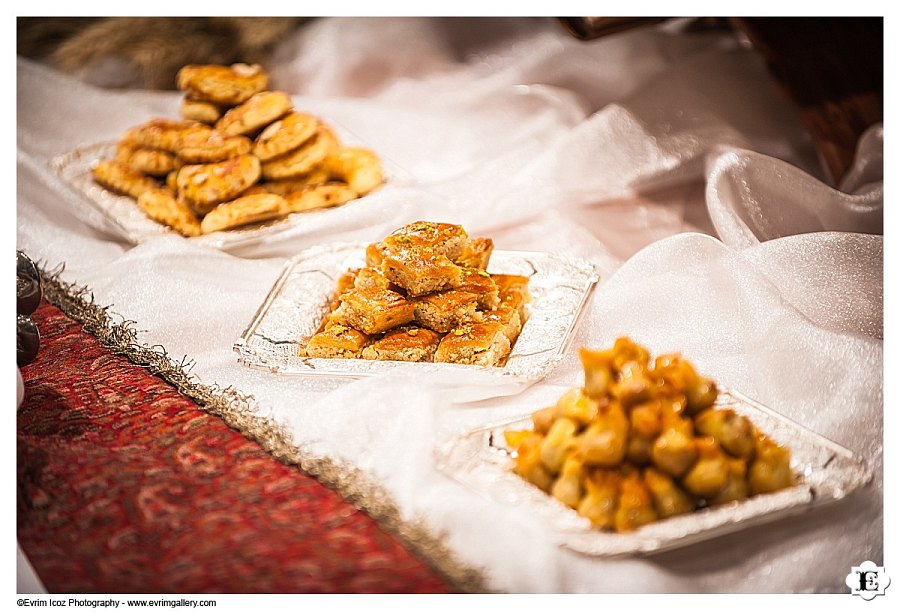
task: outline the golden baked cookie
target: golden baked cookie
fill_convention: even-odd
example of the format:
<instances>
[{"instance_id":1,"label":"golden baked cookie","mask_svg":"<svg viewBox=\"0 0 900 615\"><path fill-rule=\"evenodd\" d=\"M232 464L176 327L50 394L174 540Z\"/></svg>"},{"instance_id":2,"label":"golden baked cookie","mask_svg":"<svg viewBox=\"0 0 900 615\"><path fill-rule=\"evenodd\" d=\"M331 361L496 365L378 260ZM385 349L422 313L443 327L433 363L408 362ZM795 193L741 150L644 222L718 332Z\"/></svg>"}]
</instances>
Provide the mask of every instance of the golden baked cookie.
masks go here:
<instances>
[{"instance_id":1,"label":"golden baked cookie","mask_svg":"<svg viewBox=\"0 0 900 615\"><path fill-rule=\"evenodd\" d=\"M248 138L237 135L232 136L226 135L217 130L211 130L207 133L196 133L185 136L181 141L177 154L180 160L188 164L196 164L218 162L222 161L249 153L251 148L251 142Z\"/></svg>"},{"instance_id":2,"label":"golden baked cookie","mask_svg":"<svg viewBox=\"0 0 900 615\"><path fill-rule=\"evenodd\" d=\"M177 165L176 157L167 151L145 147L129 142L120 141L116 147L116 159L141 173L157 176L164 175L174 170Z\"/></svg>"},{"instance_id":3,"label":"golden baked cookie","mask_svg":"<svg viewBox=\"0 0 900 615\"><path fill-rule=\"evenodd\" d=\"M260 175L260 162L255 156L247 154L217 163L184 166L179 170L176 180L179 195L184 196L190 203L193 208L201 213L206 213L218 204L235 198L255 183Z\"/></svg>"},{"instance_id":4,"label":"golden baked cookie","mask_svg":"<svg viewBox=\"0 0 900 615\"><path fill-rule=\"evenodd\" d=\"M334 138L329 131L319 131L315 136L298 148L280 156L263 162L262 167L262 176L268 180L276 180L294 178L309 173L323 161L335 144Z\"/></svg>"},{"instance_id":5,"label":"golden baked cookie","mask_svg":"<svg viewBox=\"0 0 900 615\"><path fill-rule=\"evenodd\" d=\"M135 170L129 166L117 160L110 159L99 162L92 170L92 174L95 180L103 186L116 192L128 195L136 199L142 194L147 191L159 188L159 184L151 178Z\"/></svg>"},{"instance_id":6,"label":"golden baked cookie","mask_svg":"<svg viewBox=\"0 0 900 615\"><path fill-rule=\"evenodd\" d=\"M267 190L259 184L255 184L240 194L241 197L253 195L266 194L270 194Z\"/></svg>"},{"instance_id":7,"label":"golden baked cookie","mask_svg":"<svg viewBox=\"0 0 900 615\"><path fill-rule=\"evenodd\" d=\"M271 124L260 133L253 145L253 152L260 160L265 161L295 149L314 136L318 130L318 120L314 117L304 113L294 112Z\"/></svg>"},{"instance_id":8,"label":"golden baked cookie","mask_svg":"<svg viewBox=\"0 0 900 615\"><path fill-rule=\"evenodd\" d=\"M268 74L258 65L235 64L231 66L211 65L187 65L180 69L177 75L177 87L188 94L192 99L210 102L221 105L232 106L242 103L257 93L265 90L268 85Z\"/></svg>"},{"instance_id":9,"label":"golden baked cookie","mask_svg":"<svg viewBox=\"0 0 900 615\"><path fill-rule=\"evenodd\" d=\"M309 186L295 192L288 194L285 198L289 205L290 212L295 213L340 205L357 198L358 194L345 184L336 182L330 182L313 186Z\"/></svg>"},{"instance_id":10,"label":"golden baked cookie","mask_svg":"<svg viewBox=\"0 0 900 615\"><path fill-rule=\"evenodd\" d=\"M307 174L293 178L281 180L266 181L260 185L270 192L284 196L303 189L307 187L325 183L328 179L328 174L322 167L316 167Z\"/></svg>"},{"instance_id":11,"label":"golden baked cookie","mask_svg":"<svg viewBox=\"0 0 900 615\"><path fill-rule=\"evenodd\" d=\"M168 119L157 118L140 125L128 129L120 141L127 142L146 147L174 152L178 150L183 139L198 134L205 134L211 131L211 128L203 124L195 122L186 122Z\"/></svg>"},{"instance_id":12,"label":"golden baked cookie","mask_svg":"<svg viewBox=\"0 0 900 615\"><path fill-rule=\"evenodd\" d=\"M201 232L205 234L237 227L247 224L269 220L283 216L286 212L287 204L283 197L267 193L245 196L220 204L208 213L201 222Z\"/></svg>"},{"instance_id":13,"label":"golden baked cookie","mask_svg":"<svg viewBox=\"0 0 900 615\"><path fill-rule=\"evenodd\" d=\"M145 191L138 199L138 205L151 219L169 226L185 237L192 237L200 234L200 222L189 207L184 203L179 201L171 191L165 188Z\"/></svg>"},{"instance_id":14,"label":"golden baked cookie","mask_svg":"<svg viewBox=\"0 0 900 615\"><path fill-rule=\"evenodd\" d=\"M220 106L210 102L195 100L186 97L181 101L180 110L180 115L184 120L200 122L208 125L212 125L222 116L223 112Z\"/></svg>"},{"instance_id":15,"label":"golden baked cookie","mask_svg":"<svg viewBox=\"0 0 900 615\"><path fill-rule=\"evenodd\" d=\"M291 111L293 104L290 97L283 92L273 91L266 91L254 95L242 104L227 111L215 124L216 129L228 135L246 135L251 134L280 118Z\"/></svg>"},{"instance_id":16,"label":"golden baked cookie","mask_svg":"<svg viewBox=\"0 0 900 615\"><path fill-rule=\"evenodd\" d=\"M333 148L323 163L331 178L345 182L359 194L364 195L384 183L382 164L378 156L370 150L358 147L342 147Z\"/></svg>"}]
</instances>

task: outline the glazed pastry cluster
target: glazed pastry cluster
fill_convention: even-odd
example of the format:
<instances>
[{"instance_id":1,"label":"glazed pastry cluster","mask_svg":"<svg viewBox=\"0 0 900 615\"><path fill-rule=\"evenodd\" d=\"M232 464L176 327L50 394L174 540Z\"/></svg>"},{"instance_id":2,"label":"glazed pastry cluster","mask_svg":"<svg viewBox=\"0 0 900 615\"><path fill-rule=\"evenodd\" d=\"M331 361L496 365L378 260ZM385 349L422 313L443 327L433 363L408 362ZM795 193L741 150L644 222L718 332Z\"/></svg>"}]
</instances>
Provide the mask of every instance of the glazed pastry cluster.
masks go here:
<instances>
[{"instance_id":1,"label":"glazed pastry cluster","mask_svg":"<svg viewBox=\"0 0 900 615\"><path fill-rule=\"evenodd\" d=\"M507 443L515 452L515 472L588 519L597 528L622 532L665 518L782 489L794 483L789 450L762 433L750 421L733 410L714 406L718 393L714 382L697 374L693 366L678 354L664 354L651 361L649 351L626 338L619 338L611 349L597 351L582 349L580 354L585 376L584 387L571 389L553 406L534 412L532 429L504 432Z\"/></svg>"},{"instance_id":2,"label":"glazed pastry cluster","mask_svg":"<svg viewBox=\"0 0 900 615\"><path fill-rule=\"evenodd\" d=\"M327 315L318 333L307 342L303 350L304 356L324 358L358 358L374 360L431 361L496 366L504 363L527 318L528 277L486 273L494 243L489 238L470 238L463 227L454 224L419 221L396 230L380 242L369 245L366 251L366 267L347 271L339 280Z\"/></svg>"},{"instance_id":3,"label":"glazed pastry cluster","mask_svg":"<svg viewBox=\"0 0 900 615\"><path fill-rule=\"evenodd\" d=\"M383 183L382 165L378 156L368 149L344 146L324 122L309 114L294 110L291 98L283 92L267 90L269 79L262 67L237 64L231 66L193 65L182 67L177 76L178 88L186 93L181 105L181 119L154 119L126 131L117 144L115 158L101 161L92 169L95 180L106 188L133 197L148 217L168 226L184 236L195 236L281 218L290 214L340 205L371 192Z\"/></svg>"}]
</instances>

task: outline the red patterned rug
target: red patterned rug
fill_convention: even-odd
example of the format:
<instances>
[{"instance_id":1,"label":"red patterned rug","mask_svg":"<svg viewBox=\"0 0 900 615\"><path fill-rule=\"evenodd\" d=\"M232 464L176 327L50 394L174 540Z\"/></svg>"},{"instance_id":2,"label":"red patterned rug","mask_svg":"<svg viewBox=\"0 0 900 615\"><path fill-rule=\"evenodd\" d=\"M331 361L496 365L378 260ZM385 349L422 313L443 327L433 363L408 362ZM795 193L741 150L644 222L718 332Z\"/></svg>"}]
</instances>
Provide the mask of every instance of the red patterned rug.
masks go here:
<instances>
[{"instance_id":1,"label":"red patterned rug","mask_svg":"<svg viewBox=\"0 0 900 615\"><path fill-rule=\"evenodd\" d=\"M167 383L108 350L56 307L43 302L33 317L43 335L38 360L22 369L26 395L17 417L17 534L21 545L49 593L177 593L452 592L450 584L372 520L315 479L274 459L255 443L206 412Z\"/></svg>"}]
</instances>

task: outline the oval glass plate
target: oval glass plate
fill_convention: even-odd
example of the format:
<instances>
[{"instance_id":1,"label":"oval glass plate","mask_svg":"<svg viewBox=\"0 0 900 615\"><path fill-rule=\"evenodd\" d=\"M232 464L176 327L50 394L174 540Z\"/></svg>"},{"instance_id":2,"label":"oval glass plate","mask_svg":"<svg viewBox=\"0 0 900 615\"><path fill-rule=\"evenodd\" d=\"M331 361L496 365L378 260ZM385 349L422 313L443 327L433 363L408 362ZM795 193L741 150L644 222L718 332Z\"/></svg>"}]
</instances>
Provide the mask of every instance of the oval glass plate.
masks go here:
<instances>
[{"instance_id":1,"label":"oval glass plate","mask_svg":"<svg viewBox=\"0 0 900 615\"><path fill-rule=\"evenodd\" d=\"M503 368L443 363L408 363L359 359L302 358L300 351L318 328L327 312L339 276L349 268L365 266L365 244L347 243L312 248L287 261L279 277L244 333L233 345L243 363L281 373L357 377L370 376L401 365L418 371L481 371L525 382L532 382L540 378L556 365L566 349L589 297L598 280L598 275L593 265L583 260L544 253L494 250L488 272L527 275L532 300L528 307L530 314Z\"/></svg>"},{"instance_id":2,"label":"oval glass plate","mask_svg":"<svg viewBox=\"0 0 900 615\"><path fill-rule=\"evenodd\" d=\"M609 557L655 553L692 544L763 523L806 512L811 508L842 499L871 481L873 475L864 462L848 450L737 392L720 392L715 406L732 408L747 417L776 441L790 448L796 485L788 489L752 497L747 500L703 509L646 525L628 533L606 532L592 528L588 520L513 472L513 451L505 444L504 431L526 429L532 426L530 415L471 431L448 441L434 451L439 470L475 492L501 502L527 508L553 529L561 546L585 555Z\"/></svg>"},{"instance_id":3,"label":"oval glass plate","mask_svg":"<svg viewBox=\"0 0 900 615\"><path fill-rule=\"evenodd\" d=\"M51 170L91 207L101 214L107 230L136 245L155 237L166 234L177 234L174 230L147 217L137 205L135 199L107 190L94 181L91 171L98 161L115 157L116 143L110 141L85 146L54 158L49 163ZM363 196L338 207L291 214L281 219L249 225L236 229L212 233L187 239L198 244L225 250L251 246L281 233L308 225L313 217L332 217L335 211L364 206L368 196ZM412 184L410 175L382 156L386 185L408 185ZM351 137L345 138L346 131L339 131L342 143L353 144L358 142Z\"/></svg>"}]
</instances>

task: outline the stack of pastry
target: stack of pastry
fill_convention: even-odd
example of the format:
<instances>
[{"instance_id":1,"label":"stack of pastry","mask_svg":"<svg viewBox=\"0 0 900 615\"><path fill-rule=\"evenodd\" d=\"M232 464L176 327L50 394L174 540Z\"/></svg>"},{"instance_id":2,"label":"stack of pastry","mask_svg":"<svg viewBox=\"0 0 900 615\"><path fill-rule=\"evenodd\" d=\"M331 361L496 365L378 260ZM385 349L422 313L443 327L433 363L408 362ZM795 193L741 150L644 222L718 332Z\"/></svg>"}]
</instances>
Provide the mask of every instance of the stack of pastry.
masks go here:
<instances>
[{"instance_id":1,"label":"stack of pastry","mask_svg":"<svg viewBox=\"0 0 900 615\"><path fill-rule=\"evenodd\" d=\"M789 450L773 441L748 420L731 409L713 407L718 395L716 383L697 374L692 365L678 354L659 355L652 364L647 350L626 338L619 338L612 349L599 351L581 350L585 376L584 387L572 389L553 406L532 413L533 429L505 432L507 443L516 450L515 472L587 518L598 528L626 532L657 520L786 488L793 484Z\"/></svg>"},{"instance_id":2,"label":"stack of pastry","mask_svg":"<svg viewBox=\"0 0 900 615\"><path fill-rule=\"evenodd\" d=\"M528 280L526 276L486 273L494 243L489 238L470 238L460 225L420 221L401 227L380 242L369 245L366 251L366 267L349 271L341 276L328 313L318 333L306 343L303 354L308 357L411 361L432 361L496 366L504 363L527 318Z\"/></svg>"},{"instance_id":3,"label":"stack of pastry","mask_svg":"<svg viewBox=\"0 0 900 615\"><path fill-rule=\"evenodd\" d=\"M291 98L283 92L267 90L268 77L261 67L238 64L230 66L187 65L178 72L178 87L186 93L181 106L182 120L156 119L128 130L117 144L115 159L101 161L92 171L96 180L106 187L135 198L143 211L151 218L188 237L253 224L304 211L340 205L370 192L384 182L380 160L370 149L343 146L325 123L310 114L294 111Z\"/></svg>"}]
</instances>

